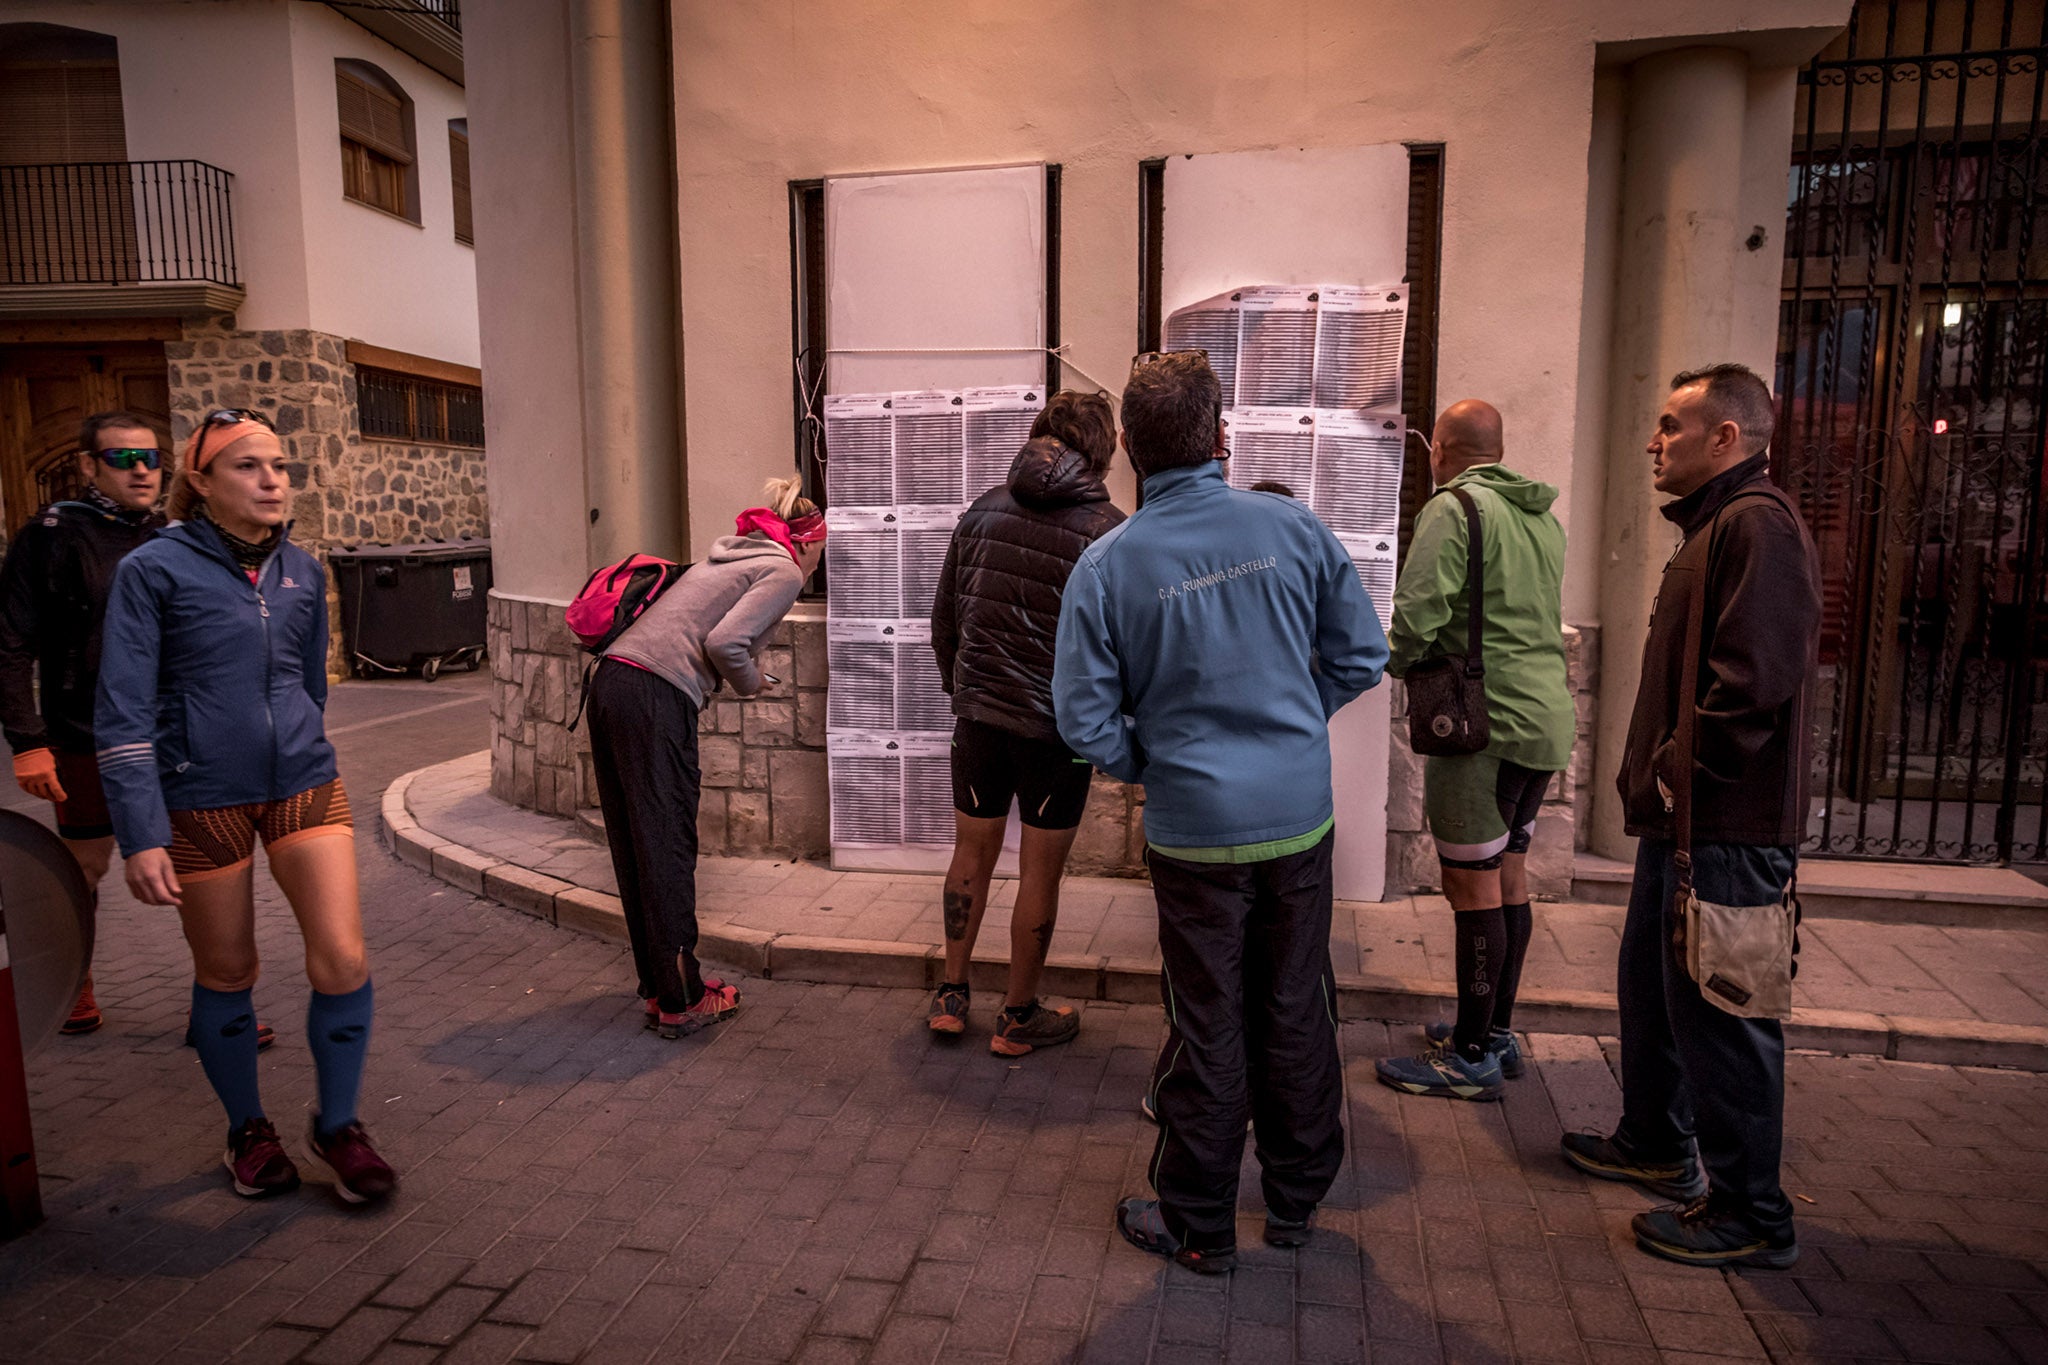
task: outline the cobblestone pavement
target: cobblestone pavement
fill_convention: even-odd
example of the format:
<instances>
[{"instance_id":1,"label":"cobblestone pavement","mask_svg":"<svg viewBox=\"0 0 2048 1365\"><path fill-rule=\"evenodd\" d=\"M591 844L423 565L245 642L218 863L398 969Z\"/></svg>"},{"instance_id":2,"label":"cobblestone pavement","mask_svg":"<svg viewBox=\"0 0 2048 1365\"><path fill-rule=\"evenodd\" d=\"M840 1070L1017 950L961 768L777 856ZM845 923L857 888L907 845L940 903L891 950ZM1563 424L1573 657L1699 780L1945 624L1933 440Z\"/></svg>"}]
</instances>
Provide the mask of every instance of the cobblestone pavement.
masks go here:
<instances>
[{"instance_id":1,"label":"cobblestone pavement","mask_svg":"<svg viewBox=\"0 0 2048 1365\"><path fill-rule=\"evenodd\" d=\"M2048 1080L2032 1075L1800 1055L1792 1064L1788 1188L1800 1196L1805 1255L1792 1273L1723 1274L1671 1268L1632 1250L1625 1222L1642 1197L1570 1174L1554 1157L1560 1128L1610 1120L1617 1099L1608 1058L1594 1039L1538 1036L1535 1067L1499 1106L1400 1098L1370 1081L1370 1058L1413 1035L1347 1023L1349 1161L1306 1251L1264 1249L1248 1208L1235 1275L1200 1279L1125 1247L1110 1227L1113 1200L1140 1189L1151 1138L1134 1105L1163 1026L1158 1008L1089 1003L1078 1044L1016 1063L924 1040L917 993L749 980L742 1016L705 1036L667 1044L638 1029L622 951L452 891L359 840L380 1007L363 1113L406 1181L387 1208L350 1212L319 1185L265 1204L234 1199L216 1162L222 1119L181 1036L189 979L173 922L110 895L98 974L110 1023L96 1036L52 1042L30 1065L49 1224L0 1250L0 1359L30 1361L947 1361L1417 1360L2048 1359ZM257 1005L283 1036L262 1064L271 1113L296 1140L312 1090L294 933L273 890L264 892L258 937L271 962ZM452 751L482 719L458 703L441 713L364 721L340 740L360 811L391 775ZM355 707L390 713L438 699L337 689L336 730Z\"/></svg>"}]
</instances>

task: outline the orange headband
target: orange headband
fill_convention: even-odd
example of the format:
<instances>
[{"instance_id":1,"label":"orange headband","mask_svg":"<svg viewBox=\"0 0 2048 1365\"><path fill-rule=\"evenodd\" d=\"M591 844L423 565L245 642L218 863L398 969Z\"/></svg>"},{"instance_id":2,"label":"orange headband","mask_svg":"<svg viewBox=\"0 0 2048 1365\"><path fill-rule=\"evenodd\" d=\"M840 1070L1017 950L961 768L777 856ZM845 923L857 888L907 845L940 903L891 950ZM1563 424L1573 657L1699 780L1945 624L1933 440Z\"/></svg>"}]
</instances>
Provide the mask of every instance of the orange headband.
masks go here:
<instances>
[{"instance_id":1,"label":"orange headband","mask_svg":"<svg viewBox=\"0 0 2048 1365\"><path fill-rule=\"evenodd\" d=\"M197 473L204 473L218 455L239 440L256 433L271 433L272 429L258 422L244 419L230 424L201 424L187 441L185 465L188 470Z\"/></svg>"}]
</instances>

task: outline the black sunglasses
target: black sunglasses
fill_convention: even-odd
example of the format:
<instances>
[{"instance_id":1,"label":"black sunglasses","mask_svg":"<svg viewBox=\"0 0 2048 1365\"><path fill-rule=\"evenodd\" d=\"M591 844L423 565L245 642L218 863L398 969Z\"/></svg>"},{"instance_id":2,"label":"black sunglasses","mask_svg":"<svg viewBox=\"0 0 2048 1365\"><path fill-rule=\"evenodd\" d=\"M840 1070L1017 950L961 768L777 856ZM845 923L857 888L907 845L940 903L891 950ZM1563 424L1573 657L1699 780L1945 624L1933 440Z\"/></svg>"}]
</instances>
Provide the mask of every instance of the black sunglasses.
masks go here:
<instances>
[{"instance_id":1,"label":"black sunglasses","mask_svg":"<svg viewBox=\"0 0 2048 1365\"><path fill-rule=\"evenodd\" d=\"M152 471L160 469L163 463L165 452L159 448L111 448L94 451L98 459L113 469L121 471L131 471L139 467Z\"/></svg>"},{"instance_id":2,"label":"black sunglasses","mask_svg":"<svg viewBox=\"0 0 2048 1365\"><path fill-rule=\"evenodd\" d=\"M274 424L268 416L256 410L236 408L232 409L223 408L209 411L200 420L201 434L187 462L189 467L196 469L201 466L201 457L206 447L207 434L213 427L230 426L246 420L255 422L274 431Z\"/></svg>"}]
</instances>

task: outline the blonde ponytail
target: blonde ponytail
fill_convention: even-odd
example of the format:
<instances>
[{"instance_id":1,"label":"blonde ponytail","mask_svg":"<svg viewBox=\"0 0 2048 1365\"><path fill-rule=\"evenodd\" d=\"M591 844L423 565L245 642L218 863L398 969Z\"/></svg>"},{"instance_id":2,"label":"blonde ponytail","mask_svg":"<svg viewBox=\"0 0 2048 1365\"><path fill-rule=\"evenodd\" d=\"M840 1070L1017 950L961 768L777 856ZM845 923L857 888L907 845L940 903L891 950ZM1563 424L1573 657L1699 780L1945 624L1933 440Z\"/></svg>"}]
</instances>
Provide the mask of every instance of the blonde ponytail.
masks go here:
<instances>
[{"instance_id":1,"label":"blonde ponytail","mask_svg":"<svg viewBox=\"0 0 2048 1365\"><path fill-rule=\"evenodd\" d=\"M763 497L767 506L786 521L798 517L815 513L817 509L813 503L801 495L802 483L800 478L793 476L768 480L763 489Z\"/></svg>"}]
</instances>

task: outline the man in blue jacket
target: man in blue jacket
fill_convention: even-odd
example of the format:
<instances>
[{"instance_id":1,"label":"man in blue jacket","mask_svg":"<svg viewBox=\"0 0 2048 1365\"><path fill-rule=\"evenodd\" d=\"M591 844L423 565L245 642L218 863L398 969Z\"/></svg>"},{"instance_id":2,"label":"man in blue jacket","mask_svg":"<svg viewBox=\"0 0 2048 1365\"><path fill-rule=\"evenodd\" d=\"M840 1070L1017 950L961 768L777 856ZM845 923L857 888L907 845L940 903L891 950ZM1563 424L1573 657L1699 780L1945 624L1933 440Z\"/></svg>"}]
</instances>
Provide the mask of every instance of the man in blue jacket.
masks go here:
<instances>
[{"instance_id":1,"label":"man in blue jacket","mask_svg":"<svg viewBox=\"0 0 2048 1365\"><path fill-rule=\"evenodd\" d=\"M1200 1272L1224 1272L1235 1260L1234 1209L1248 1114L1253 1122L1267 1208L1266 1241L1277 1246L1305 1245L1313 1212L1342 1165L1342 1094L1331 961L1333 803L1327 718L1380 679L1389 654L1376 614L1342 545L1304 504L1280 495L1234 491L1225 483L1221 388L1203 352L1142 356L1122 394L1123 444L1143 484L1143 508L1083 552L1065 591L1056 644L1054 703L1060 735L1073 750L1116 778L1145 784L1148 861L1158 906L1168 1035L1148 1100L1161 1128L1151 1169L1158 1200L1127 1198L1118 1205L1118 1226L1129 1242Z\"/></svg>"}]
</instances>

